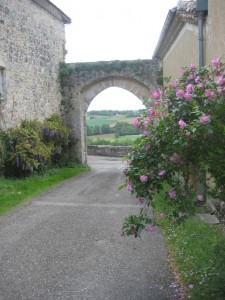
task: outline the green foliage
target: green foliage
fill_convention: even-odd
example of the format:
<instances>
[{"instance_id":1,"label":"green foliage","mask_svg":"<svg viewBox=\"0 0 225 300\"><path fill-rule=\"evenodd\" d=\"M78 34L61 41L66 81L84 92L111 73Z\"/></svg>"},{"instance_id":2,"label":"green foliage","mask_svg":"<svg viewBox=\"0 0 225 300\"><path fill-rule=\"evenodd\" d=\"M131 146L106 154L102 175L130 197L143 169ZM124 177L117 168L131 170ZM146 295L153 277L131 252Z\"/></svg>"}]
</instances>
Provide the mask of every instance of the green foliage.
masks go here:
<instances>
[{"instance_id":1,"label":"green foliage","mask_svg":"<svg viewBox=\"0 0 225 300\"><path fill-rule=\"evenodd\" d=\"M137 135L141 133L141 131L133 126L132 124L125 122L117 122L115 126L113 128L114 134L115 132L115 137L123 136L128 135Z\"/></svg>"},{"instance_id":2,"label":"green foliage","mask_svg":"<svg viewBox=\"0 0 225 300\"><path fill-rule=\"evenodd\" d=\"M46 120L43 125L43 138L46 144L50 146L52 149L52 154L53 156L59 154L61 154L64 148L68 146L69 142L70 130L67 126L63 124L63 120L62 119L59 115L55 114L53 114L53 115L46 119Z\"/></svg>"},{"instance_id":3,"label":"green foliage","mask_svg":"<svg viewBox=\"0 0 225 300\"><path fill-rule=\"evenodd\" d=\"M125 61L116 60L112 61L107 61L89 62L83 63L85 62L80 63L76 63L75 66L76 70L79 71L81 77L82 75L82 71L85 75L85 73L93 71L93 70L97 72L102 71L106 73L110 73L114 71L120 72L127 68L127 69L131 69L135 74L137 76L142 76L143 65L145 65L145 61L141 60L129 60Z\"/></svg>"},{"instance_id":4,"label":"green foliage","mask_svg":"<svg viewBox=\"0 0 225 300\"><path fill-rule=\"evenodd\" d=\"M68 86L69 82L69 77L73 72L74 68L72 64L68 64L64 62L61 62L60 64L59 73L61 84L61 86L62 88Z\"/></svg>"},{"instance_id":5,"label":"green foliage","mask_svg":"<svg viewBox=\"0 0 225 300\"><path fill-rule=\"evenodd\" d=\"M128 216L124 222L122 229L123 232L126 232L126 236L133 235L136 237L140 237L142 230L146 230L146 226L152 223L152 218L151 220L148 216L140 214L139 216L133 215Z\"/></svg>"},{"instance_id":6,"label":"green foliage","mask_svg":"<svg viewBox=\"0 0 225 300\"><path fill-rule=\"evenodd\" d=\"M7 177L13 176L18 177L22 177L30 174L34 171L43 171L54 165L58 160L66 155L66 151L70 141L70 129L64 125L61 117L57 115L52 115L43 123L36 121L23 121L20 127L5 131L0 132L0 142L1 148L0 157L0 161L3 172Z\"/></svg>"},{"instance_id":7,"label":"green foliage","mask_svg":"<svg viewBox=\"0 0 225 300\"><path fill-rule=\"evenodd\" d=\"M196 207L205 200L206 195L217 195L221 200L225 200L225 173L224 168L225 154L225 79L224 64L219 60L213 60L211 68L197 68L191 65L183 69L181 78L177 82L169 84L163 91L158 89L153 92L156 106L145 111L142 116L137 118L134 122L135 127L143 131L143 136L137 140L131 154L127 157L128 163L125 171L127 188L138 198L144 199L144 205L150 205L154 195L163 189L164 183L167 183L166 199L171 212L166 216L174 223L180 222L194 213ZM213 178L214 186L209 184L204 193L199 190L199 185L204 179L206 173Z\"/></svg>"}]
</instances>

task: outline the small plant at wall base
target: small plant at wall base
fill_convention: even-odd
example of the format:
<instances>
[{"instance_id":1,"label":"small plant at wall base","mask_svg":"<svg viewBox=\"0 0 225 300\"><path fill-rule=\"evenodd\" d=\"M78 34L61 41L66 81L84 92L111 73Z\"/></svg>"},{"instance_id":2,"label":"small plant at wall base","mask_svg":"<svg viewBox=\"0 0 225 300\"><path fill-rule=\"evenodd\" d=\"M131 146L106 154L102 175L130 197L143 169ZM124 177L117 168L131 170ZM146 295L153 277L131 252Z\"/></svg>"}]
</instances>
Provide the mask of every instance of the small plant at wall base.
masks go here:
<instances>
[{"instance_id":1,"label":"small plant at wall base","mask_svg":"<svg viewBox=\"0 0 225 300\"><path fill-rule=\"evenodd\" d=\"M64 125L61 117L54 114L42 123L37 121L23 121L20 127L6 131L0 132L0 161L3 174L7 177L23 177L35 172L42 172L55 165L59 164L60 160L65 160L68 145L72 142L70 129Z\"/></svg>"},{"instance_id":2,"label":"small plant at wall base","mask_svg":"<svg viewBox=\"0 0 225 300\"><path fill-rule=\"evenodd\" d=\"M126 178L124 186L137 197L137 202L141 204L140 214L136 219L128 217L124 222L123 234L128 235L140 236L141 230L150 228L154 224L154 220L149 220L148 209L154 196L166 186L165 195L168 205L167 217L175 224L181 222L194 213L197 206L203 204L205 196L212 195L224 201L225 189L225 155L225 66L220 59L214 58L209 68L204 67L198 68L193 65L189 65L181 70L181 77L175 82L170 83L163 89L157 89L152 93L155 100L155 106L145 111L142 116L134 120L134 126L143 131L143 136L137 140L132 152L127 158L127 166L124 171ZM208 177L205 194L200 192L198 184L204 180L200 177L206 173ZM203 170L199 175L198 170Z\"/></svg>"}]
</instances>

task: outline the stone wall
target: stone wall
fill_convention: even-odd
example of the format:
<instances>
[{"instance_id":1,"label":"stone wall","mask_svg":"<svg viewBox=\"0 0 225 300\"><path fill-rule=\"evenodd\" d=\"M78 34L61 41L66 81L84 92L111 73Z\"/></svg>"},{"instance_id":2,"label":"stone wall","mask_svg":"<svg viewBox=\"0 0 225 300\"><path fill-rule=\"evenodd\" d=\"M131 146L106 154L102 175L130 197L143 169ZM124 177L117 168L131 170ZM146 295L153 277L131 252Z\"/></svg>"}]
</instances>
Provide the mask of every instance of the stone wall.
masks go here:
<instances>
[{"instance_id":1,"label":"stone wall","mask_svg":"<svg viewBox=\"0 0 225 300\"><path fill-rule=\"evenodd\" d=\"M64 61L65 51L65 43L64 20L59 18L60 12L57 8L48 1L19 0L1 0L0 5L0 68L4 74L3 96L0 101L0 128L5 129L18 125L22 119L37 119L42 120L53 113L60 113L61 96L59 77L59 62ZM52 11L56 14L52 13L43 6L45 3L51 6Z\"/></svg>"},{"instance_id":2,"label":"stone wall","mask_svg":"<svg viewBox=\"0 0 225 300\"><path fill-rule=\"evenodd\" d=\"M110 146L92 145L88 145L87 148L88 155L97 155L102 156L119 157L123 157L125 156L131 151L132 147L126 146Z\"/></svg>"}]
</instances>

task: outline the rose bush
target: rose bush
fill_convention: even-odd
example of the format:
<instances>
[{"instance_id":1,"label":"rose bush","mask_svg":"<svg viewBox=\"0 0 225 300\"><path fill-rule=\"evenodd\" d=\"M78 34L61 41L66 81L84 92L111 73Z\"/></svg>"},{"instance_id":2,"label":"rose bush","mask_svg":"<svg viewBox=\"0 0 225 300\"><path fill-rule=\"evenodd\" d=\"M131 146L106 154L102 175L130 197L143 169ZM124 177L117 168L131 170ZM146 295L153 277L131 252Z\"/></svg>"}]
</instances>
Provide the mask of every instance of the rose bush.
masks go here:
<instances>
[{"instance_id":1,"label":"rose bush","mask_svg":"<svg viewBox=\"0 0 225 300\"><path fill-rule=\"evenodd\" d=\"M134 126L143 131L143 135L136 142L131 153L127 156L127 165L124 170L126 178L124 186L137 198L138 202L142 205L138 216L130 216L125 220L122 230L123 234L138 237L143 229L148 230L150 224L155 225L155 220L148 217L148 208L151 204L154 195L165 188L169 207L167 217L171 218L173 223L178 223L194 212L197 204L205 200L207 195L212 194L224 201L225 197L225 100L225 68L220 59L214 58L208 68L190 65L182 69L180 78L176 82L168 83L164 89L157 89L153 92L154 106L146 110L143 115L134 120ZM207 184L204 193L199 192L199 183L205 182L205 174L207 174Z\"/></svg>"}]
</instances>

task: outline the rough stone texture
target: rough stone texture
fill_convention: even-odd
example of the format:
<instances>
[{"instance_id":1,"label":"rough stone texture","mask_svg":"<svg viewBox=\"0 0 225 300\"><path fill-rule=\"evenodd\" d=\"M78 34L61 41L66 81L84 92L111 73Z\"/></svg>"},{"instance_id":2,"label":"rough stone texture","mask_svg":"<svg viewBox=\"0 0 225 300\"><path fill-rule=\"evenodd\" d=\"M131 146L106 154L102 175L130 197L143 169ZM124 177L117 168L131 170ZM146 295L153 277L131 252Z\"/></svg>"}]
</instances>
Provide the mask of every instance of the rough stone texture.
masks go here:
<instances>
[{"instance_id":1,"label":"rough stone texture","mask_svg":"<svg viewBox=\"0 0 225 300\"><path fill-rule=\"evenodd\" d=\"M225 203L224 201L216 200L218 199L213 199L212 201L214 206L216 210L216 214L221 223L225 225Z\"/></svg>"},{"instance_id":2,"label":"rough stone texture","mask_svg":"<svg viewBox=\"0 0 225 300\"><path fill-rule=\"evenodd\" d=\"M18 125L22 119L37 119L42 120L51 114L60 112L61 96L59 78L59 62L64 61L65 49L65 42L64 23L69 23L69 19L49 1L45 0L1 0L0 5L0 67L4 72L4 88L3 99L0 104L0 128L5 129Z\"/></svg>"},{"instance_id":3,"label":"rough stone texture","mask_svg":"<svg viewBox=\"0 0 225 300\"><path fill-rule=\"evenodd\" d=\"M123 157L125 156L131 151L132 147L126 146L112 146L94 145L88 145L87 147L87 151L88 155L104 156L117 157Z\"/></svg>"},{"instance_id":4,"label":"rough stone texture","mask_svg":"<svg viewBox=\"0 0 225 300\"><path fill-rule=\"evenodd\" d=\"M96 96L102 91L110 87L119 87L127 90L131 92L141 100L146 100L151 98L151 91L158 85L157 80L159 76L159 72L161 65L157 59L152 60L119 61L111 61L69 64L68 67L71 71L69 76L64 82L64 97L63 101L64 105L63 109L66 122L72 128L77 139L77 143L73 149L71 149L71 154L76 153L77 158L86 163L87 156L86 133L86 113L89 105L94 98Z\"/></svg>"}]
</instances>

